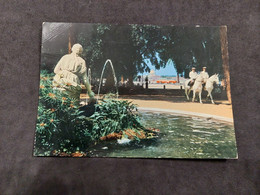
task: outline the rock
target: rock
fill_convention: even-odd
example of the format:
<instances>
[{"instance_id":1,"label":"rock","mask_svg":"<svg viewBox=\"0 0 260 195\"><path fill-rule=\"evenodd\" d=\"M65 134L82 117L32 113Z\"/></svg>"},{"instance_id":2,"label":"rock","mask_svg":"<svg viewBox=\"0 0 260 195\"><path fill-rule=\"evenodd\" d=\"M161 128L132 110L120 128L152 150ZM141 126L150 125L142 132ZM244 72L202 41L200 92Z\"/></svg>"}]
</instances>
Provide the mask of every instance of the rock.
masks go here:
<instances>
[{"instance_id":1,"label":"rock","mask_svg":"<svg viewBox=\"0 0 260 195\"><path fill-rule=\"evenodd\" d=\"M83 111L83 112L82 114L87 117L89 117L94 114L95 111L99 111L99 108L95 106L95 103L89 103L88 105L82 106L78 109L81 111Z\"/></svg>"}]
</instances>

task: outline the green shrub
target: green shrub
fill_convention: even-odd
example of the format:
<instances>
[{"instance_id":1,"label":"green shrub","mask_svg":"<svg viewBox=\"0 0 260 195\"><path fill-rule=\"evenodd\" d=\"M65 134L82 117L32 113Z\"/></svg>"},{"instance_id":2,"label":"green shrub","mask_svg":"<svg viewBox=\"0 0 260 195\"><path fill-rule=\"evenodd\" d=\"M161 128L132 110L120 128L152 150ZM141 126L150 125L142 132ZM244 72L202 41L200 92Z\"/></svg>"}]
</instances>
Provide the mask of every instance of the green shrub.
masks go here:
<instances>
[{"instance_id":1,"label":"green shrub","mask_svg":"<svg viewBox=\"0 0 260 195\"><path fill-rule=\"evenodd\" d=\"M46 74L48 73L42 70L40 79L39 100L37 122L36 126L35 145L35 155L49 155L51 151L55 150L62 151L70 151L83 150L92 142L91 135L88 130L91 129L91 123L87 117L81 115L81 113L78 108L78 104L77 100L71 98L65 93L63 93L59 90L52 87L52 80L51 82L52 75Z\"/></svg>"},{"instance_id":2,"label":"green shrub","mask_svg":"<svg viewBox=\"0 0 260 195\"><path fill-rule=\"evenodd\" d=\"M137 130L138 129L143 129L143 128L140 122L139 117L134 111L136 110L136 105L135 105L128 101L117 100L113 99L107 99L105 100L104 100L98 105L99 111L96 111L90 118L92 119L93 125L92 134L96 139L114 132L117 133L124 130L129 128Z\"/></svg>"},{"instance_id":3,"label":"green shrub","mask_svg":"<svg viewBox=\"0 0 260 195\"><path fill-rule=\"evenodd\" d=\"M86 151L89 146L90 145L98 142L100 137L105 136L113 132L117 133L129 128L137 132L143 128L139 121L138 115L134 113L136 106L127 101L121 101L108 98L108 99L101 101L99 105L95 105L99 108L91 117L85 117L79 109L78 100L70 98L65 92L62 92L52 86L52 79L53 75L49 74L45 71L41 71L40 80L38 114L37 119L34 152L35 156L49 156L55 150L58 152L72 153L76 151ZM72 86L68 84L67 88Z\"/></svg>"}]
</instances>

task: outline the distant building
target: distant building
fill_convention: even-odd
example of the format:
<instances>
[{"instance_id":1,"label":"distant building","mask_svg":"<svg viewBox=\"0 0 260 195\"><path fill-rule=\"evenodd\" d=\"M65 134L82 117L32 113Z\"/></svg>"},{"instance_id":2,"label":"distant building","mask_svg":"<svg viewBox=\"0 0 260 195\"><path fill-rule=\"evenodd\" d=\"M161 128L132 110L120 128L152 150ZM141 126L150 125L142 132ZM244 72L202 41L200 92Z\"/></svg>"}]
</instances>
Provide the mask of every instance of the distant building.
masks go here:
<instances>
[{"instance_id":1,"label":"distant building","mask_svg":"<svg viewBox=\"0 0 260 195\"><path fill-rule=\"evenodd\" d=\"M157 80L160 80L161 76L157 75L156 75L154 70L151 70L149 76L148 74L148 79L150 83L156 83Z\"/></svg>"}]
</instances>

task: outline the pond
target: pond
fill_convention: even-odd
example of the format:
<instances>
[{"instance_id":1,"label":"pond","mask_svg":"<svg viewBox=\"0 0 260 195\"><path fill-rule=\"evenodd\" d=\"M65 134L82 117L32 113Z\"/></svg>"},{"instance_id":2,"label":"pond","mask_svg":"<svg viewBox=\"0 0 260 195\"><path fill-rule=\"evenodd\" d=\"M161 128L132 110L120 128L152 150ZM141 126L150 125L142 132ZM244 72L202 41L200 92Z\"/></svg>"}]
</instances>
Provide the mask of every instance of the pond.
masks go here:
<instances>
[{"instance_id":1,"label":"pond","mask_svg":"<svg viewBox=\"0 0 260 195\"><path fill-rule=\"evenodd\" d=\"M147 127L157 128L160 129L160 136L155 139L138 142L133 142L129 144L122 145L115 142L106 142L100 145L97 145L90 149L90 156L101 157L110 157L151 158L217 158L221 159L230 158L236 158L237 154L234 127L232 123L224 122L211 119L188 116L183 116L172 114L145 112L140 112L142 123Z\"/></svg>"}]
</instances>

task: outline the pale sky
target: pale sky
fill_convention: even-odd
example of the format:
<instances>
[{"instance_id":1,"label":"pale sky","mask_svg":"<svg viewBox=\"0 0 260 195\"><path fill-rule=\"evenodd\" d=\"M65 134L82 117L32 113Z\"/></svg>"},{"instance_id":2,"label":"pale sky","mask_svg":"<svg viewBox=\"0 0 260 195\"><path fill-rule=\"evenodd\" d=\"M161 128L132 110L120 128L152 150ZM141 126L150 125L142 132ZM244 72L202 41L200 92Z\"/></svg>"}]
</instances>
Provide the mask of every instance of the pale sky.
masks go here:
<instances>
[{"instance_id":1,"label":"pale sky","mask_svg":"<svg viewBox=\"0 0 260 195\"><path fill-rule=\"evenodd\" d=\"M153 65L149 62L148 61L148 65L151 70L154 70L156 75L163 76L172 76L172 75L176 76L177 74L177 73L174 66L172 61L169 61L166 66L165 68L162 68L158 70L156 70L154 66L151 66ZM148 75L150 73L144 73L144 75Z\"/></svg>"}]
</instances>

